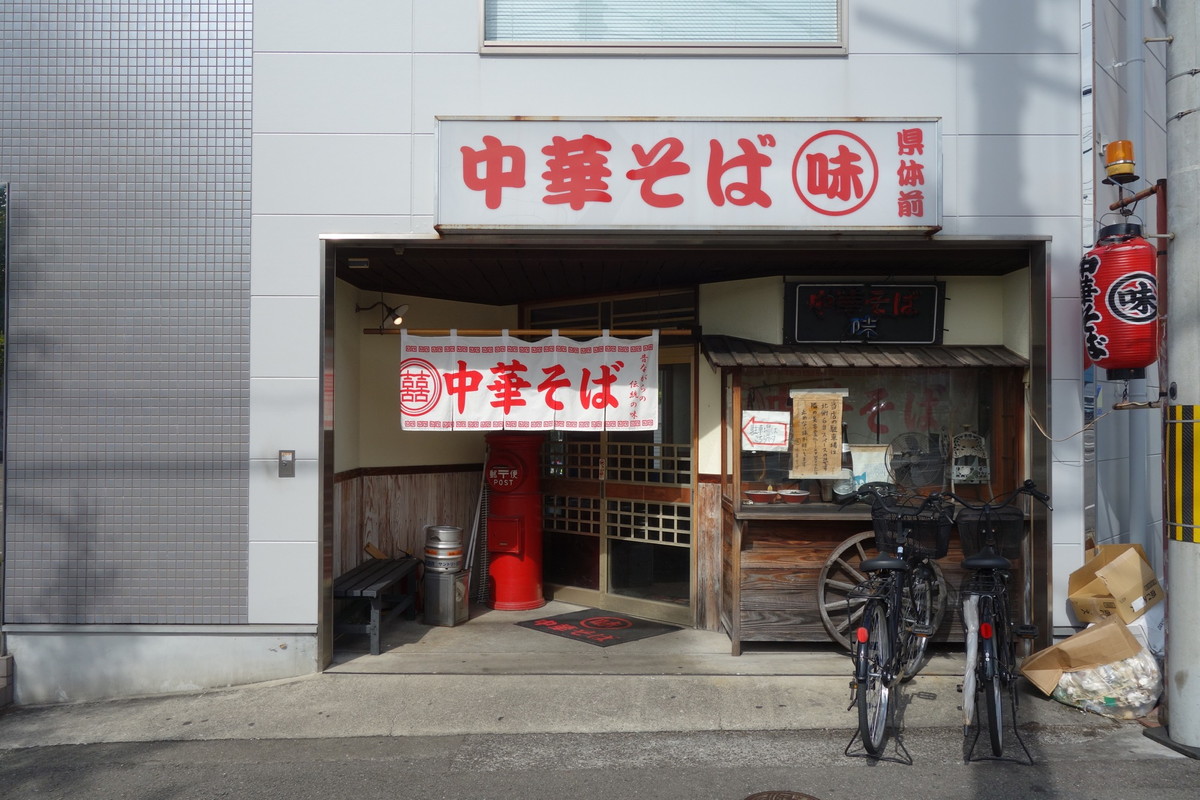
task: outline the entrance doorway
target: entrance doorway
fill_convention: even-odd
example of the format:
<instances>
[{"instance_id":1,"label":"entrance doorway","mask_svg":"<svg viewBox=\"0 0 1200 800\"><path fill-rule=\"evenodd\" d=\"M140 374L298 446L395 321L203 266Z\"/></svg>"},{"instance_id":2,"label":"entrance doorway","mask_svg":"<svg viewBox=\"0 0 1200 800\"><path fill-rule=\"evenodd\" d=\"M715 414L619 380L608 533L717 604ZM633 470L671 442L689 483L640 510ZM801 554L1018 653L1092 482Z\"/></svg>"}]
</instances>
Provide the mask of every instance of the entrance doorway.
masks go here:
<instances>
[{"instance_id":1,"label":"entrance doorway","mask_svg":"<svg viewBox=\"0 0 1200 800\"><path fill-rule=\"evenodd\" d=\"M544 536L544 583L554 599L685 625L693 624L694 561L693 552L693 399L694 347L663 347L659 359L659 429L645 432L554 433L550 436L542 486L545 495Z\"/></svg>"}]
</instances>

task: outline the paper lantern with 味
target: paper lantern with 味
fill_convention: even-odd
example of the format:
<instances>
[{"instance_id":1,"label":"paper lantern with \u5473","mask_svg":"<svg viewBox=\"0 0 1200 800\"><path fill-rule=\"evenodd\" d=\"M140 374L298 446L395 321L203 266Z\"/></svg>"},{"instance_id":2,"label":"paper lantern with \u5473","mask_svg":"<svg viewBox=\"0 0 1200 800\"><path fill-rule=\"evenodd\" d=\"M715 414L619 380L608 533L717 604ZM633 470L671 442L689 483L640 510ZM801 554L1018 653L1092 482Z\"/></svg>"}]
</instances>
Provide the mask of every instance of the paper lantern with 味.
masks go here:
<instances>
[{"instance_id":1,"label":"paper lantern with \u5473","mask_svg":"<svg viewBox=\"0 0 1200 800\"><path fill-rule=\"evenodd\" d=\"M1126 379L1144 376L1144 368L1157 361L1159 331L1156 247L1141 236L1140 225L1122 224L1102 228L1096 245L1083 257L1080 266L1085 348L1087 355L1094 364L1107 370L1109 379Z\"/></svg>"}]
</instances>

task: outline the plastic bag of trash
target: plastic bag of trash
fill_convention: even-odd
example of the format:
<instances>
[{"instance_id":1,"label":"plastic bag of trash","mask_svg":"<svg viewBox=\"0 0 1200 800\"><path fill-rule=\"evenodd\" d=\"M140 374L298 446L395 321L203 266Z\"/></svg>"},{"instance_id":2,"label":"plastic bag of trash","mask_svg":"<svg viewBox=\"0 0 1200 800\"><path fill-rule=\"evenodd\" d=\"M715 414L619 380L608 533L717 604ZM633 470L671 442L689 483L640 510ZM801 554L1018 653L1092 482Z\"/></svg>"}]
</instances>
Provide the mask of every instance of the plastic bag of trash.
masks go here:
<instances>
[{"instance_id":1,"label":"plastic bag of trash","mask_svg":"<svg viewBox=\"0 0 1200 800\"><path fill-rule=\"evenodd\" d=\"M1060 702L1105 716L1120 719L1132 719L1145 716L1155 708L1162 691L1162 678L1157 659L1144 647L1136 655L1098 667L1063 673L1051 696Z\"/></svg>"}]
</instances>

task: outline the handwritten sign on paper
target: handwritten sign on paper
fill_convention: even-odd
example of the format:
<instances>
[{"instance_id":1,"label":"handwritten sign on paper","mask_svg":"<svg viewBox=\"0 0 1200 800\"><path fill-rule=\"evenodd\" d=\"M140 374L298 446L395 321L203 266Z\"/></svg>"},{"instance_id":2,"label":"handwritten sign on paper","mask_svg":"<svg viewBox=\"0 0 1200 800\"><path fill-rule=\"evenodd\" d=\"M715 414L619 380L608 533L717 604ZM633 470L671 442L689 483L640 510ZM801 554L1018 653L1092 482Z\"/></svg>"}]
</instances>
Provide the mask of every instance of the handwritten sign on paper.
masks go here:
<instances>
[{"instance_id":1,"label":"handwritten sign on paper","mask_svg":"<svg viewBox=\"0 0 1200 800\"><path fill-rule=\"evenodd\" d=\"M741 429L742 451L772 451L785 452L789 449L790 415L785 411L745 410L742 413L742 425Z\"/></svg>"},{"instance_id":2,"label":"handwritten sign on paper","mask_svg":"<svg viewBox=\"0 0 1200 800\"><path fill-rule=\"evenodd\" d=\"M794 390L790 393L792 404L792 462L789 478L836 478L840 476L841 464L841 429L843 400L846 390L829 389L825 390Z\"/></svg>"}]
</instances>

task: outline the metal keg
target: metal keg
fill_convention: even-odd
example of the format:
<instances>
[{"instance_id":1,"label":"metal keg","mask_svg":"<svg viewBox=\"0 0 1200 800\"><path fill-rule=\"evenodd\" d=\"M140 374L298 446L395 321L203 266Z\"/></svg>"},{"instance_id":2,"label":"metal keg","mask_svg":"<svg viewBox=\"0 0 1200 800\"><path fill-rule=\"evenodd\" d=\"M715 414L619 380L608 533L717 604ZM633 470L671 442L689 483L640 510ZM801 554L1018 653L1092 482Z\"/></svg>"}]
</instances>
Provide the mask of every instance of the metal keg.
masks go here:
<instances>
[{"instance_id":1,"label":"metal keg","mask_svg":"<svg viewBox=\"0 0 1200 800\"><path fill-rule=\"evenodd\" d=\"M440 572L457 572L463 569L464 558L463 533L460 527L440 525L426 526L426 537L424 559L426 570Z\"/></svg>"}]
</instances>

